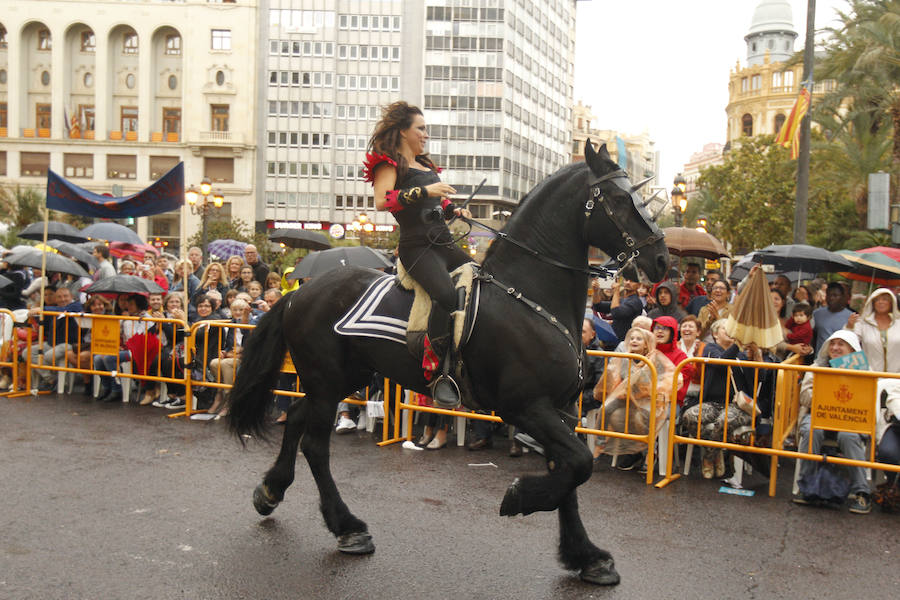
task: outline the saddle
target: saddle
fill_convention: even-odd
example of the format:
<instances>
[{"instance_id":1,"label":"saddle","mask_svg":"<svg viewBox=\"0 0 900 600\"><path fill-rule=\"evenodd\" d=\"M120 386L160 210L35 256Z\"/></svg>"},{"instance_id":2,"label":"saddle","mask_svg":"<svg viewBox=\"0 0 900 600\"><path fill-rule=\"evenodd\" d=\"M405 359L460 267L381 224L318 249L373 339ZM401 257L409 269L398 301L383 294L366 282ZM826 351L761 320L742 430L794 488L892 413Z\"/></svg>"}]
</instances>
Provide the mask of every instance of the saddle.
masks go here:
<instances>
[{"instance_id":1,"label":"saddle","mask_svg":"<svg viewBox=\"0 0 900 600\"><path fill-rule=\"evenodd\" d=\"M373 281L356 302L335 324L333 330L340 335L358 337L371 337L389 340L404 345L417 361L421 363L424 352L424 340L433 301L426 291L409 275L398 261L398 276L385 275ZM454 312L453 344L457 363L451 366L461 393L463 403L472 408L477 408L461 353L471 336L477 317L480 294L480 266L473 262L464 264L451 273L451 278L464 301L460 303L462 308Z\"/></svg>"}]
</instances>

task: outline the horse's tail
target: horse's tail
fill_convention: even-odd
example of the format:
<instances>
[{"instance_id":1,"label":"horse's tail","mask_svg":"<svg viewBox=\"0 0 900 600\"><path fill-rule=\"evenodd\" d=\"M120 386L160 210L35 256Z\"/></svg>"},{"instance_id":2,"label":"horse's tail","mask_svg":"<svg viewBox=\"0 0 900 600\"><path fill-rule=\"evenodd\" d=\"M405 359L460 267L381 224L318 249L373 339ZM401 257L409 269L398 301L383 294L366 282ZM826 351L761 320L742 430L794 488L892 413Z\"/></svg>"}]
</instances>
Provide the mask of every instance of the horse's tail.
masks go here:
<instances>
[{"instance_id":1,"label":"horse's tail","mask_svg":"<svg viewBox=\"0 0 900 600\"><path fill-rule=\"evenodd\" d=\"M230 403L227 417L230 430L244 442L242 435L246 434L266 439L266 413L271 398L270 393L275 384L284 361L287 346L283 331L283 315L289 304L290 294L282 298L261 318L256 327L248 337L243 348L242 357L236 380L230 394Z\"/></svg>"}]
</instances>

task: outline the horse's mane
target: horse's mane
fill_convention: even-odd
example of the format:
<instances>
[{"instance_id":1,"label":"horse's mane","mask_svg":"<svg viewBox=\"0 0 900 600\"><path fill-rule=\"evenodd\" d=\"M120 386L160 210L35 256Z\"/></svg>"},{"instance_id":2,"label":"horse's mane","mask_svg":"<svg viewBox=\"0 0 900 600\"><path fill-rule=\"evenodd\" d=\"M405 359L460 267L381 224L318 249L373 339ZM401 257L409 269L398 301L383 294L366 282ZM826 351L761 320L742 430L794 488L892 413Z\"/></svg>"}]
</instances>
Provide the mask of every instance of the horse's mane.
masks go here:
<instances>
[{"instance_id":1,"label":"horse's mane","mask_svg":"<svg viewBox=\"0 0 900 600\"><path fill-rule=\"evenodd\" d=\"M581 169L587 167L586 162L581 161L565 165L555 172L541 181L526 194L520 201L516 211L501 231L505 231L514 223L522 208L528 206L537 201L533 199L543 196L546 186L551 186L558 178L571 176L573 172ZM497 245L492 243L486 252L483 260L487 260L494 252Z\"/></svg>"}]
</instances>

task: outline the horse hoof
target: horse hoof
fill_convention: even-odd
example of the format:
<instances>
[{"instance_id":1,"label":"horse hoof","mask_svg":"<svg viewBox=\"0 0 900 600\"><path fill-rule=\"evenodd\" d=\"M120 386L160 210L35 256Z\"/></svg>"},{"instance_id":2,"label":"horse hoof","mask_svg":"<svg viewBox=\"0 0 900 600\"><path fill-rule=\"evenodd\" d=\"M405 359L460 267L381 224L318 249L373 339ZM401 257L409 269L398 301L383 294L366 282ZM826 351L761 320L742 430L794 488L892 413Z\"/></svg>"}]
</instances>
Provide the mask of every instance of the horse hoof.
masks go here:
<instances>
[{"instance_id":1,"label":"horse hoof","mask_svg":"<svg viewBox=\"0 0 900 600\"><path fill-rule=\"evenodd\" d=\"M260 515L267 516L271 514L278 505L279 501L272 500L267 491L264 484L260 483L254 490L253 495L253 506Z\"/></svg>"},{"instance_id":2,"label":"horse hoof","mask_svg":"<svg viewBox=\"0 0 900 600\"><path fill-rule=\"evenodd\" d=\"M586 567L580 572L580 578L584 581L598 585L616 585L620 583L620 577L615 569L613 558L601 559Z\"/></svg>"},{"instance_id":3,"label":"horse hoof","mask_svg":"<svg viewBox=\"0 0 900 600\"><path fill-rule=\"evenodd\" d=\"M521 484L521 478L516 478L509 486L501 504L500 511L500 516L513 516L522 513Z\"/></svg>"},{"instance_id":4,"label":"horse hoof","mask_svg":"<svg viewBox=\"0 0 900 600\"><path fill-rule=\"evenodd\" d=\"M338 537L338 550L344 553L358 555L367 554L372 554L375 550L375 546L369 533L365 532L358 532L348 533Z\"/></svg>"}]
</instances>

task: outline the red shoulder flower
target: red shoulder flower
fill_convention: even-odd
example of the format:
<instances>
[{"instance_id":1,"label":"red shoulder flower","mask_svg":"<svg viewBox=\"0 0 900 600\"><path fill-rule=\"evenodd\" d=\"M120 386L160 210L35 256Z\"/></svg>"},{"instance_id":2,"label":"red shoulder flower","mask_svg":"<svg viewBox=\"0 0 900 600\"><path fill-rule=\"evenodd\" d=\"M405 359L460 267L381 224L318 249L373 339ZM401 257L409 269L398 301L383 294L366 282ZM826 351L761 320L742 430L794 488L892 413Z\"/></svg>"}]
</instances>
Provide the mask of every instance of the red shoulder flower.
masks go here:
<instances>
[{"instance_id":1,"label":"red shoulder flower","mask_svg":"<svg viewBox=\"0 0 900 600\"><path fill-rule=\"evenodd\" d=\"M387 163L397 168L397 163L391 158L385 154L367 153L366 154L363 167L364 180L370 183L374 183L374 172L377 166L383 163Z\"/></svg>"}]
</instances>

